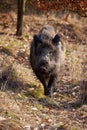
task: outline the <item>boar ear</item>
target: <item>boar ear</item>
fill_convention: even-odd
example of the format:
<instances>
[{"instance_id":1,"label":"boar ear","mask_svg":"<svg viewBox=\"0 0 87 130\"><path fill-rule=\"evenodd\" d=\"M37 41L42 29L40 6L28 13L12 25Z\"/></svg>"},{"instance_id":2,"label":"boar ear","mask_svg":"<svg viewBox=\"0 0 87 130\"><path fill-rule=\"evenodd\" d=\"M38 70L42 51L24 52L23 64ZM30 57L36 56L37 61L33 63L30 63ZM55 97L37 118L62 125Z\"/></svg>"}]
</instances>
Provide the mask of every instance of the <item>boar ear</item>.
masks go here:
<instances>
[{"instance_id":1,"label":"boar ear","mask_svg":"<svg viewBox=\"0 0 87 130\"><path fill-rule=\"evenodd\" d=\"M38 35L34 35L33 39L34 41L35 46L36 48L38 44L42 42L41 41Z\"/></svg>"},{"instance_id":2,"label":"boar ear","mask_svg":"<svg viewBox=\"0 0 87 130\"><path fill-rule=\"evenodd\" d=\"M59 45L60 37L57 33L57 36L56 34L52 41L54 45L57 45L55 46Z\"/></svg>"}]
</instances>

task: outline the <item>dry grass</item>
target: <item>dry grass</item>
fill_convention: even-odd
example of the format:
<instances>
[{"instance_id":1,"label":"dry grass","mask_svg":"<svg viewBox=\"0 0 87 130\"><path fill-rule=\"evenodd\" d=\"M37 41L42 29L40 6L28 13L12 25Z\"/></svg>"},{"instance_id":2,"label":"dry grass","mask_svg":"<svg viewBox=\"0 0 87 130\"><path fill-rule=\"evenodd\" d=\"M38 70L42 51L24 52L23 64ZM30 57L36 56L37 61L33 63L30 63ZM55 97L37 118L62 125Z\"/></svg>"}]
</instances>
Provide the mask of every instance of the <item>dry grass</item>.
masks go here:
<instances>
[{"instance_id":1,"label":"dry grass","mask_svg":"<svg viewBox=\"0 0 87 130\"><path fill-rule=\"evenodd\" d=\"M69 103L81 97L78 97L81 91L79 90L83 88L82 81L85 80L87 81L87 43L83 44L80 42L79 44L79 39L84 36L85 40L87 40L85 35L81 32L85 25L87 24L85 23L83 27L82 23L80 23L78 27L78 23L77 25L78 20L73 19L73 23L70 17L69 19L71 23L67 23L63 20L59 20L59 19L52 16L50 16L47 22L47 19L44 15L42 19L39 18L39 17L31 15L32 16L27 16L23 19L25 19L24 24L24 33L22 37L17 37L14 35L15 31L15 29L14 31L15 26L8 23L8 27L4 29L4 33L0 35L0 48L0 85L1 89L0 94L0 116L1 118L0 123L0 127L4 129L6 129L6 125L10 129L9 127L10 125L12 130L14 129L13 125L16 121L15 129L29 129L31 130L35 128L38 130L41 129L50 129L56 130L54 129L75 130L85 130L87 129L87 125L86 123L87 119L87 115L86 113L87 109L87 105L84 105L76 108L71 106ZM32 71L28 60L29 50L29 42L31 41L32 37L33 34L37 33L40 28L47 23L52 25L56 28L58 28L60 34L65 42L64 44L66 49L65 64L60 75L60 80L58 83L58 92L54 93L54 95L52 99L48 98L43 95L43 90L42 86L38 80L37 80ZM77 34L77 38L73 40L72 36L75 34L73 33ZM0 32L3 32L2 26L0 26ZM14 19L15 22L15 14L12 14L12 15ZM2 121L3 117L4 117L6 121L4 122ZM67 31L70 27L71 31ZM81 92L84 93L85 91Z\"/></svg>"}]
</instances>

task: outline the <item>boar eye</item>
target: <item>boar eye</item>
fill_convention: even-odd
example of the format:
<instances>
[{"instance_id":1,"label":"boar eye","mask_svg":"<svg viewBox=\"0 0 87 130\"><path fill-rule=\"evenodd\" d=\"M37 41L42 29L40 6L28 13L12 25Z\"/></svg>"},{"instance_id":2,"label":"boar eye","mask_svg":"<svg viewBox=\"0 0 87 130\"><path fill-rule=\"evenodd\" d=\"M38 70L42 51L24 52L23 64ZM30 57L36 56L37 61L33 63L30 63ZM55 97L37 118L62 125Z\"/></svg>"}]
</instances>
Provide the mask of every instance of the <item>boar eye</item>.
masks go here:
<instances>
[{"instance_id":1,"label":"boar eye","mask_svg":"<svg viewBox=\"0 0 87 130\"><path fill-rule=\"evenodd\" d=\"M55 36L52 41L54 45L59 45L60 37L59 35L55 35Z\"/></svg>"},{"instance_id":2,"label":"boar eye","mask_svg":"<svg viewBox=\"0 0 87 130\"><path fill-rule=\"evenodd\" d=\"M50 51L49 54L52 54L52 51Z\"/></svg>"},{"instance_id":3,"label":"boar eye","mask_svg":"<svg viewBox=\"0 0 87 130\"><path fill-rule=\"evenodd\" d=\"M51 49L48 53L48 55L52 55L53 53L53 51Z\"/></svg>"}]
</instances>

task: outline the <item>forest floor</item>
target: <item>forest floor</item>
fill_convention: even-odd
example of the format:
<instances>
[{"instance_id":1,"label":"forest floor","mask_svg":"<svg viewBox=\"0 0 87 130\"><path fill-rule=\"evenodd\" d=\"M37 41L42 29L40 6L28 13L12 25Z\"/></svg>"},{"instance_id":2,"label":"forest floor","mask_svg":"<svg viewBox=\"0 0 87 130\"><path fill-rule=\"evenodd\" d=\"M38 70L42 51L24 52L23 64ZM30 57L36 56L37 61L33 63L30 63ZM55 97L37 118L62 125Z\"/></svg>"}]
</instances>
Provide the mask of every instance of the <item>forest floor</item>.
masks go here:
<instances>
[{"instance_id":1,"label":"forest floor","mask_svg":"<svg viewBox=\"0 0 87 130\"><path fill-rule=\"evenodd\" d=\"M40 16L30 15L25 16L24 19L23 36L19 37L15 35L16 31L16 14L14 12L6 13L0 14L0 130L57 130L87 130L87 104L76 105L75 107L75 102L78 102L80 98L83 80L87 81L87 22L79 20L75 18L69 19L67 22L62 19L51 16L47 19L44 15ZM58 87L57 92L56 91L51 99L43 95L43 87L37 79L31 69L29 61L29 51L30 43L34 34L38 32L41 27L46 24L51 24L58 32L62 38L66 49L65 58L64 68L62 69L58 83Z\"/></svg>"}]
</instances>

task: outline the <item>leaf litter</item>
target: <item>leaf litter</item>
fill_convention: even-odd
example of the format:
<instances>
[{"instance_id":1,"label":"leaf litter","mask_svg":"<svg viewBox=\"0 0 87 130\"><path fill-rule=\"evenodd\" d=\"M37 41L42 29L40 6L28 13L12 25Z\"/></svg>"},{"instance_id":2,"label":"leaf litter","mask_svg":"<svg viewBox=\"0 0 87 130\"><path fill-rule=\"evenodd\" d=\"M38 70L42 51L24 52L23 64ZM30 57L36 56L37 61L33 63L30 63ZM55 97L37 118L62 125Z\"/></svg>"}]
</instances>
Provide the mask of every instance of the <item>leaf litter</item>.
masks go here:
<instances>
[{"instance_id":1,"label":"leaf litter","mask_svg":"<svg viewBox=\"0 0 87 130\"><path fill-rule=\"evenodd\" d=\"M83 36L85 42L87 40L86 36L86 32L83 25L77 27L77 24L73 23L66 24L64 21L58 22L58 19L54 19L50 17L47 21L49 25L51 20L54 27L56 26L59 30L60 34L63 38L66 43L64 44L66 48L66 52L65 63L64 67L61 73L60 74L60 78L58 83L58 87L52 98L45 97L43 94L43 89L42 85L38 80L33 73L28 60L29 50L29 42L31 41L33 34L39 30L43 25L44 24L44 20L42 18L42 22L38 17L35 16L29 17L31 16L26 16L25 19L26 19L24 24L28 26L25 26L25 28L24 33L22 37L17 37L12 34L13 30L14 30L14 26L9 26L8 31L9 29L8 33L7 33L7 29L5 30L7 34L4 34L0 36L0 89L1 87L0 94L0 129L23 130L59 130L86 130L87 128L87 105L85 104L79 107L72 107L69 103L79 99L81 84L77 82L84 80L82 79L87 79L87 73L86 69L87 63L87 44L86 42L83 44L81 41L81 36L79 36L79 34ZM75 26L77 29L77 31L75 31ZM82 28L84 33L81 32ZM3 28L0 28L1 32ZM33 22L33 17L35 17L34 20ZM44 18L45 20L45 15ZM29 25L31 24L32 26Z\"/></svg>"}]
</instances>

